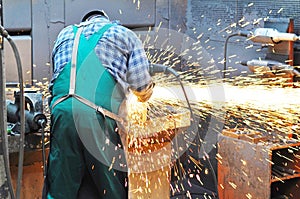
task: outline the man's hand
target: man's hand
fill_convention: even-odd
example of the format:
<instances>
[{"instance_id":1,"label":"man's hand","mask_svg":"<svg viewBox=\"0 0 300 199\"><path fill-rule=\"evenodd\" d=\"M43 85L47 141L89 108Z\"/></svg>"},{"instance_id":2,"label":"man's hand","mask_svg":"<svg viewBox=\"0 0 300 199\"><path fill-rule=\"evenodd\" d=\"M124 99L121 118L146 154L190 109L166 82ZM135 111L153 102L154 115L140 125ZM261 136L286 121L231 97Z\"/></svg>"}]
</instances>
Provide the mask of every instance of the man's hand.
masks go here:
<instances>
[{"instance_id":1,"label":"man's hand","mask_svg":"<svg viewBox=\"0 0 300 199\"><path fill-rule=\"evenodd\" d=\"M145 102L149 100L153 92L153 89L155 85L154 83L151 83L147 88L140 92L136 91L133 91L133 94L137 96L139 102Z\"/></svg>"}]
</instances>

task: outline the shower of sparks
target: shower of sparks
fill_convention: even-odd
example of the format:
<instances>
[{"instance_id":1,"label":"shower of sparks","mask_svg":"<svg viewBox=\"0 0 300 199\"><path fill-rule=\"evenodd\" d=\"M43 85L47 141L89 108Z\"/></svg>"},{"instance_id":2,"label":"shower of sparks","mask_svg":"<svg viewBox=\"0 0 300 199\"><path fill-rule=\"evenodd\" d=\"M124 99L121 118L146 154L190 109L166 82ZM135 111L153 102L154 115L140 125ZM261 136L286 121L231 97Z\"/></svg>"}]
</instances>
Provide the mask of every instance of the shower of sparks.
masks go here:
<instances>
[{"instance_id":1,"label":"shower of sparks","mask_svg":"<svg viewBox=\"0 0 300 199\"><path fill-rule=\"evenodd\" d=\"M300 120L300 106L298 102L300 98L300 91L295 87L299 87L299 83L294 83L291 87L290 79L283 74L280 76L265 78L263 71L252 74L246 71L241 72L245 76L239 76L221 79L217 78L217 74L228 74L233 73L237 70L229 67L226 71L219 70L214 67L212 62L203 63L201 57L194 57L201 55L203 48L195 47L182 51L179 55L187 59L183 62L171 52L176 52L176 47L169 45L167 50L157 50L156 53L151 52L147 52L153 63L159 63L170 66L180 71L180 77L184 85L190 89L192 93L189 97L193 113L200 118L199 127L205 126L206 119L212 117L225 123L223 127L217 126L213 127L214 131L221 133L225 129L242 129L255 132L259 132L263 135L267 136L269 140L262 141L266 144L276 142L280 143L285 142L290 139L299 140ZM159 74L153 77L156 84L153 95L148 104L148 119L150 120L154 117L162 116L175 113L177 109L188 108L177 79L171 75ZM178 185L171 186L172 192L175 193L189 189L180 184L180 176L184 173L191 179L198 181L199 185L207 183L198 174L209 174L210 169L205 168L197 155L197 146L204 144L206 141L197 137L191 142L186 142L192 147L187 150L186 159L179 159L185 164L190 165L186 171L181 165L173 164L173 171L178 181ZM225 99L213 99L210 89L211 85L220 85L224 88ZM258 24L264 19L260 18L249 22L243 19L239 22L242 27ZM235 28L237 24L233 23L219 32L229 32L231 28ZM299 159L297 149L292 152L293 156L282 159L289 160L291 157ZM195 35L197 46L204 33L200 33L199 35ZM223 157L217 154L216 158L221 165L224 161ZM231 182L227 182L233 188L239 190L238 184ZM241 159L242 166L248 167L247 159ZM241 175L248 177L249 173L245 171L241 171ZM245 193L247 198L253 198L253 193ZM250 49L255 46L250 43L245 49ZM273 161L265 159L260 161L268 163ZM263 182L262 178L258 176L257 181ZM236 57L236 55L231 55L228 59ZM211 42L208 38L204 43ZM253 6L253 2L247 6ZM217 26L222 22L219 20ZM199 51L194 54L193 51ZM189 136L188 132L185 136ZM274 176L275 179L279 178Z\"/></svg>"},{"instance_id":2,"label":"shower of sparks","mask_svg":"<svg viewBox=\"0 0 300 199\"><path fill-rule=\"evenodd\" d=\"M141 4L140 0L134 0L132 1L134 5L135 3L136 5L136 9L139 10L141 5Z\"/></svg>"},{"instance_id":3,"label":"shower of sparks","mask_svg":"<svg viewBox=\"0 0 300 199\"><path fill-rule=\"evenodd\" d=\"M277 13L281 13L283 10L283 8L280 8L277 12Z\"/></svg>"},{"instance_id":4,"label":"shower of sparks","mask_svg":"<svg viewBox=\"0 0 300 199\"><path fill-rule=\"evenodd\" d=\"M246 84L242 86L234 82L225 83L221 84L224 90L225 98L221 100L212 99L210 89L210 85L205 85L206 80L203 80L193 73L183 72L181 76L186 85L192 90L193 96L190 95L189 98L194 114L200 117L201 122L210 117L214 117L220 120L224 120L224 129L247 129L260 132L270 138L271 142L283 140L284 141L292 137L299 139L298 134L300 127L300 106L296 99L300 99L300 92L296 88L260 84L250 83L244 79ZM186 103L180 87L174 78L170 76L160 75L154 78L157 85L154 90L153 95L148 103L148 120L152 120L155 117L160 117L175 114L177 110L188 107ZM191 169L193 164L195 169L184 170L183 164L173 165L174 174L180 182L180 178L185 174L191 179L195 179L201 185L205 184L199 174L203 173L207 174L208 169L204 167L200 160L188 151L188 164ZM201 145L205 141L196 138L191 146ZM285 157L279 154L278 156L290 162L292 157ZM230 182L230 186L235 189L239 188L237 184ZM246 166L248 161L241 159L242 165ZM297 158L298 149L291 152ZM217 154L218 161L222 163L222 157ZM215 130L221 133L222 130L216 126ZM183 185L179 184L179 190L184 190ZM249 176L249 173L243 171L243 175ZM250 198L253 196L249 193L246 197ZM276 175L274 179L280 180ZM191 70L194 72L201 72L196 70ZM219 80L214 82L220 84ZM267 159L261 161L271 161ZM239 82L243 79L238 79ZM190 134L186 133L187 137ZM196 79L198 81L191 81ZM225 115L220 113L226 113Z\"/></svg>"}]
</instances>

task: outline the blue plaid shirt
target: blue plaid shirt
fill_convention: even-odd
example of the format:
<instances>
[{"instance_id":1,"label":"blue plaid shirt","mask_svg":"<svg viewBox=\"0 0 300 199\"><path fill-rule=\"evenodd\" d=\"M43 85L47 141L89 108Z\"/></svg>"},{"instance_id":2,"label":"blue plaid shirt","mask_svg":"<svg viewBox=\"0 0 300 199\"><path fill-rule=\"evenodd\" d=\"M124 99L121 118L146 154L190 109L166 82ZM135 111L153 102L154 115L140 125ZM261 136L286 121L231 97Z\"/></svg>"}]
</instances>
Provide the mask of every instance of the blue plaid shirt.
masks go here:
<instances>
[{"instance_id":1,"label":"blue plaid shirt","mask_svg":"<svg viewBox=\"0 0 300 199\"><path fill-rule=\"evenodd\" d=\"M127 94L128 88L140 92L147 88L147 86L151 84L151 78L148 71L149 63L142 44L140 40L134 32L120 25L115 25L108 29L103 35L95 49L96 53L103 65L115 79L124 89ZM73 32L72 26L68 26L61 31L58 36L52 53L53 75L49 88L51 93L53 83L66 64L71 61L72 50L74 38L75 36ZM93 18L87 22L82 23L90 23L83 28L83 33L87 39L106 24L111 23L107 18L98 16Z\"/></svg>"}]
</instances>

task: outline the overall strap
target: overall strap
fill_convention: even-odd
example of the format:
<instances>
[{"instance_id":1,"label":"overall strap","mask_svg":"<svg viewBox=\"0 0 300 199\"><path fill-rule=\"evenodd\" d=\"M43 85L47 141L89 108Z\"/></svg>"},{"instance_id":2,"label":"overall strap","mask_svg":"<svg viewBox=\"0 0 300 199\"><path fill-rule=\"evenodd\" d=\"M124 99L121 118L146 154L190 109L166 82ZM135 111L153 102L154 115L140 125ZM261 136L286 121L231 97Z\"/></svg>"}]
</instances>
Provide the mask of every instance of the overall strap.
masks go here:
<instances>
[{"instance_id":1,"label":"overall strap","mask_svg":"<svg viewBox=\"0 0 300 199\"><path fill-rule=\"evenodd\" d=\"M81 35L84 26L86 26L87 25L80 26L76 26L78 25L73 26L74 33L76 33L73 46L72 54L71 69L70 78L70 82L69 95L71 95L75 94L76 78L76 66L78 65L77 62L77 57L79 46L79 41L86 41L83 45L87 50L85 50L81 51L86 53L87 54L83 56L86 57L90 50L93 50L96 46L100 38L103 36L104 32L108 30L114 24L110 24L110 23L105 25L92 35L90 37L87 42L84 35L82 33Z\"/></svg>"},{"instance_id":2,"label":"overall strap","mask_svg":"<svg viewBox=\"0 0 300 199\"><path fill-rule=\"evenodd\" d=\"M73 46L72 54L71 65L70 78L70 82L69 95L71 95L75 94L76 75L77 57L78 48L80 36L83 29L83 27L79 27L78 31L76 33Z\"/></svg>"},{"instance_id":3,"label":"overall strap","mask_svg":"<svg viewBox=\"0 0 300 199\"><path fill-rule=\"evenodd\" d=\"M56 105L63 101L72 96L74 96L75 92L76 71L77 60L77 56L79 41L80 36L83 29L83 26L79 27L79 29L75 26L73 26L75 37L72 50L71 71L70 69L70 82L69 93L58 99L53 103L51 108L53 109Z\"/></svg>"}]
</instances>

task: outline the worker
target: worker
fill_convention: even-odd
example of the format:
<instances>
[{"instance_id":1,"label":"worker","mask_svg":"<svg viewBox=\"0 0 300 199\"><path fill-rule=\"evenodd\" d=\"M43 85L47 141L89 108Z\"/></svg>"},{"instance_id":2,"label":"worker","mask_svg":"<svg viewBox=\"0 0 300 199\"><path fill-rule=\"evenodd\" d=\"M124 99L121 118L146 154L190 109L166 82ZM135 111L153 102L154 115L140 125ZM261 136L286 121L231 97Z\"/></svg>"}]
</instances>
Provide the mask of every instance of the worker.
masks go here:
<instances>
[{"instance_id":1,"label":"worker","mask_svg":"<svg viewBox=\"0 0 300 199\"><path fill-rule=\"evenodd\" d=\"M50 105L51 111L51 125L50 150L48 158L47 174L45 180L43 192L43 198L53 199L98 198L118 199L128 198L128 186L126 164L126 157L124 163L124 152L117 126L126 120L117 113L125 110L119 110L123 105L127 95L132 92L140 102L146 102L151 96L154 84L148 71L149 67L149 62L141 42L135 33L116 22L112 22L103 10L95 10L84 16L80 24L67 26L59 33L52 52L53 70L53 76L49 88L51 95Z\"/></svg>"}]
</instances>

